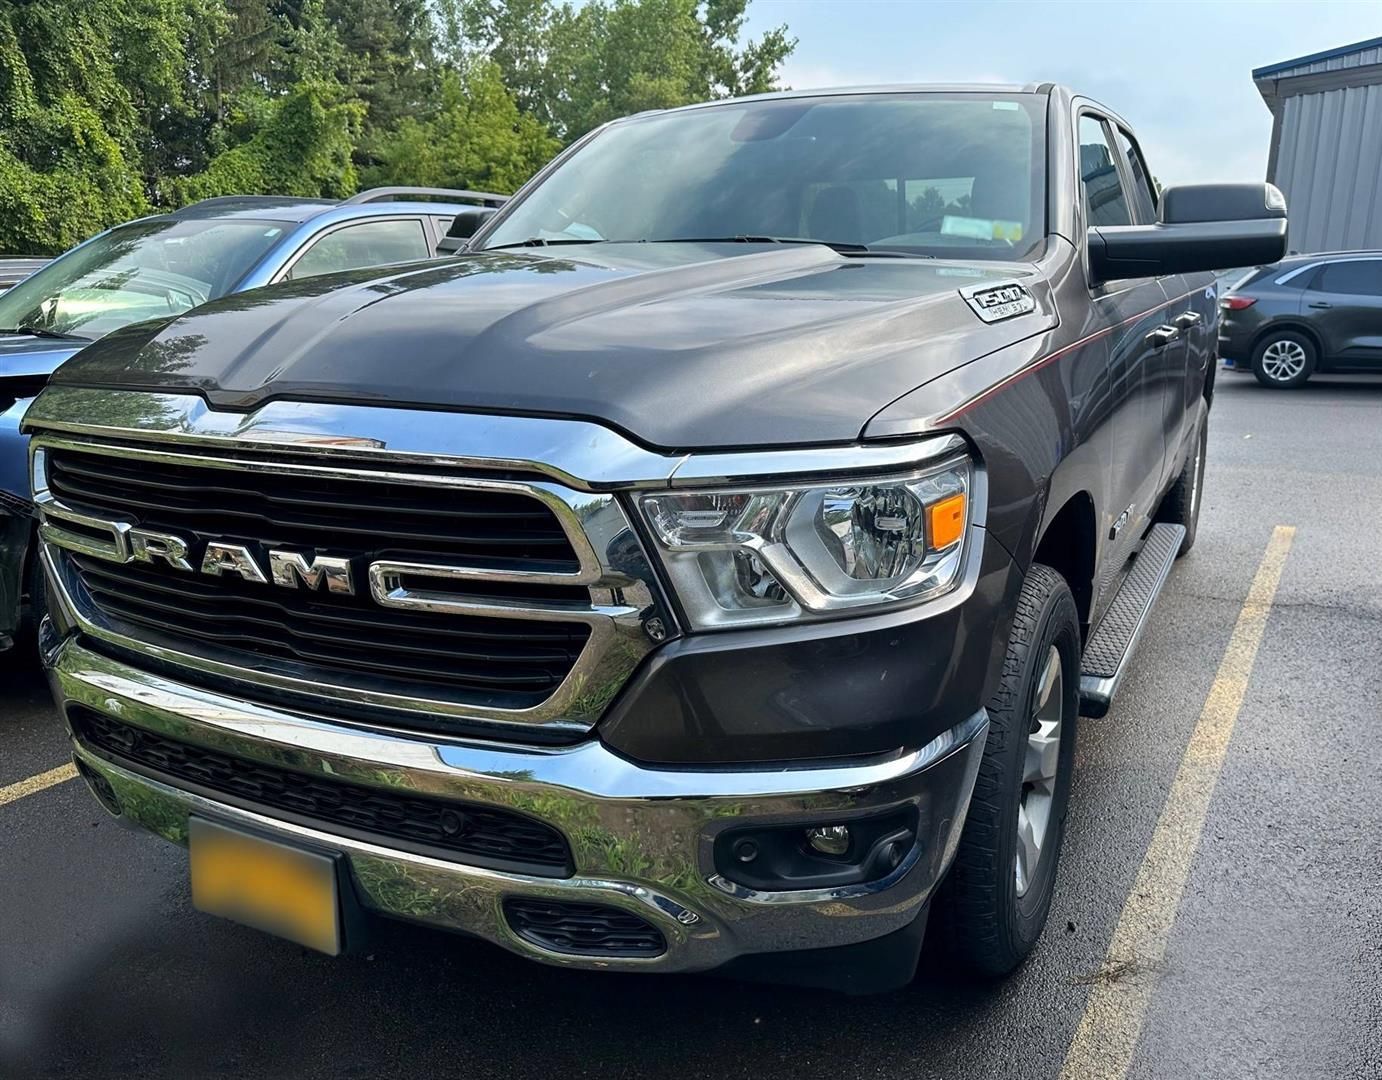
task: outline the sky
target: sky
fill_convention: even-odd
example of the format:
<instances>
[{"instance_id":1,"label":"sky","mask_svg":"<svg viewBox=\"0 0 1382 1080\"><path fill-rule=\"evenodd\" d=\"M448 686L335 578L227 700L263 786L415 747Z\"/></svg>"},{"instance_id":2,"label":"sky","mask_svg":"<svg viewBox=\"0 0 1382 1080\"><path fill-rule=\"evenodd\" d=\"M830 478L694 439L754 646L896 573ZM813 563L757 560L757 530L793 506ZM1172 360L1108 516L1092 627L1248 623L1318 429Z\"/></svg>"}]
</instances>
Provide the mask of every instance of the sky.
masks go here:
<instances>
[{"instance_id":1,"label":"sky","mask_svg":"<svg viewBox=\"0 0 1382 1080\"><path fill-rule=\"evenodd\" d=\"M1272 119L1251 78L1252 69L1382 35L1382 0L1315 0L1311 2L1254 2L1250 0L1025 0L751 0L746 31L753 36L784 22L799 44L784 68L783 84L796 88L915 82L1062 82L1101 102L1127 119L1140 139L1150 170L1165 184L1265 179Z\"/></svg>"}]
</instances>

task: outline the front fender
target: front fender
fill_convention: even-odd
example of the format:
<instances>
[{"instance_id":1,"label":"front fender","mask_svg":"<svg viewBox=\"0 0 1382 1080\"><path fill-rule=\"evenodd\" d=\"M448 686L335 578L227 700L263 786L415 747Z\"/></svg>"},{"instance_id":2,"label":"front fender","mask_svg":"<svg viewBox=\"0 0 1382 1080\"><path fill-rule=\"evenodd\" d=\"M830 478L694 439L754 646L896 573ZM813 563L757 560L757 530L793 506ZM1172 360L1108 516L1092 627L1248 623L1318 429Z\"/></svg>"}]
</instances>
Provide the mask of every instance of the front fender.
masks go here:
<instances>
[{"instance_id":1,"label":"front fender","mask_svg":"<svg viewBox=\"0 0 1382 1080\"><path fill-rule=\"evenodd\" d=\"M20 423L33 398L22 398L12 403L0 416L0 648L19 627L25 568L34 528L30 510L32 506L28 460L28 436L20 433Z\"/></svg>"},{"instance_id":2,"label":"front fender","mask_svg":"<svg viewBox=\"0 0 1382 1080\"><path fill-rule=\"evenodd\" d=\"M31 489L28 462L28 436L20 432L20 424L27 409L34 399L30 397L15 400L0 415L0 492L28 503L31 498Z\"/></svg>"}]
</instances>

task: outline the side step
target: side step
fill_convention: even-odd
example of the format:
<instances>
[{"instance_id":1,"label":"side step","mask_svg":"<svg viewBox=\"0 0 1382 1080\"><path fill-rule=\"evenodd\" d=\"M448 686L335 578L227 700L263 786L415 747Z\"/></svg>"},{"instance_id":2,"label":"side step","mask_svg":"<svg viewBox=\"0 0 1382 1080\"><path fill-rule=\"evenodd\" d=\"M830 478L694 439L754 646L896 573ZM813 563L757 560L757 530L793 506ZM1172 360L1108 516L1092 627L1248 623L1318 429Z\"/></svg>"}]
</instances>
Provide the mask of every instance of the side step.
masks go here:
<instances>
[{"instance_id":1,"label":"side step","mask_svg":"<svg viewBox=\"0 0 1382 1080\"><path fill-rule=\"evenodd\" d=\"M1106 715L1135 649L1144 626L1174 563L1185 533L1183 525L1156 524L1149 532L1119 590L1084 649L1080 685L1080 715L1097 718Z\"/></svg>"}]
</instances>

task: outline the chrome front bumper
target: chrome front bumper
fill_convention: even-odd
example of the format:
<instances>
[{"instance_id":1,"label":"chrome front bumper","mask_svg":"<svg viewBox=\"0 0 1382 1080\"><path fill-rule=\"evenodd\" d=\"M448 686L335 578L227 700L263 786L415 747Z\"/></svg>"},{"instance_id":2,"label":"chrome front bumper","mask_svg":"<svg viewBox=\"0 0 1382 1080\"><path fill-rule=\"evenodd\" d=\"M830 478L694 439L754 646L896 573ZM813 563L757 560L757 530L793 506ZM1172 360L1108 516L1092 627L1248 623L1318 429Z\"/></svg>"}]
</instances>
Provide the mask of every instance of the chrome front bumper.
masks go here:
<instances>
[{"instance_id":1,"label":"chrome front bumper","mask_svg":"<svg viewBox=\"0 0 1382 1080\"><path fill-rule=\"evenodd\" d=\"M284 712L179 683L96 653L73 637L58 645L49 658L51 680L61 703L84 706L178 740L286 768L362 784L520 810L559 828L571 845L576 873L561 879L500 872L397 850L232 806L129 769L77 743L76 758L108 780L124 817L176 843L186 843L188 815L205 816L344 854L360 901L373 911L469 933L541 962L581 967L685 971L714 969L739 956L857 944L900 930L917 916L952 859L973 787L989 723L981 711L919 750L868 763L795 769L674 771L643 768L610 752L597 740L557 749L425 740ZM874 883L818 891L752 892L717 878L712 862L713 839L725 827L840 820L908 806L919 810L918 843L891 875ZM519 937L505 921L503 899L522 896L601 904L633 911L662 930L669 948L658 957L600 957L553 952Z\"/></svg>"}]
</instances>

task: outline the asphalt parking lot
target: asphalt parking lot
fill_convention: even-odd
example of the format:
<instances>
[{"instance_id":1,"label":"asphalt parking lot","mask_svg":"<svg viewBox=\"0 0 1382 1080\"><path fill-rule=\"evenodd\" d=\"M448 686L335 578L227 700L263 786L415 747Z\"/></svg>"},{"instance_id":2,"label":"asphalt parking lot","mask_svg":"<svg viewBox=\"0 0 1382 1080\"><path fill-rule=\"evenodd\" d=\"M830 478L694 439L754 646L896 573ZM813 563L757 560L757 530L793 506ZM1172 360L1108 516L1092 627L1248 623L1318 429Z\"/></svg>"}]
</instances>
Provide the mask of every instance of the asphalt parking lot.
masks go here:
<instances>
[{"instance_id":1,"label":"asphalt parking lot","mask_svg":"<svg viewBox=\"0 0 1382 1080\"><path fill-rule=\"evenodd\" d=\"M1296 393L1263 392L1249 377L1221 375L1198 546L1175 570L1112 714L1081 729L1072 813L1049 932L1029 964L999 987L957 983L932 959L913 989L857 1000L704 978L639 978L545 970L480 944L397 924L382 928L372 952L332 960L193 911L181 851L121 827L74 781L20 786L66 763L65 739L39 676L9 661L0 666L0 1075L352 1077L856 1077L1035 1078L1056 1076L1382 1078L1382 563L1382 382L1321 380Z\"/></svg>"}]
</instances>

